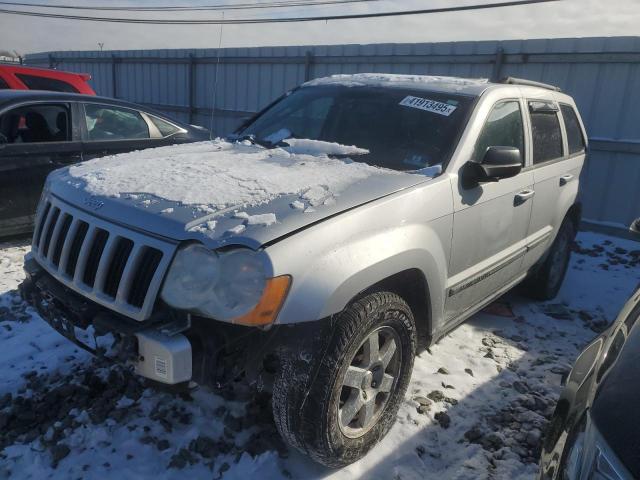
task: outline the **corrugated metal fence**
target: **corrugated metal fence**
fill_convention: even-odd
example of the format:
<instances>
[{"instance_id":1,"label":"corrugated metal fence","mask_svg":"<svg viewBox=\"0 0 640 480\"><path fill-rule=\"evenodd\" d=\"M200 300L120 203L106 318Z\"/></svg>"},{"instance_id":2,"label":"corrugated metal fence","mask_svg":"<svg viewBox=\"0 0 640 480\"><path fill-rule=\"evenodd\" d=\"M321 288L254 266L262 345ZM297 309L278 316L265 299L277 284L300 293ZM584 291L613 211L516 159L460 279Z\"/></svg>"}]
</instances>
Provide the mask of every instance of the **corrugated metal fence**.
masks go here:
<instances>
[{"instance_id":1,"label":"corrugated metal fence","mask_svg":"<svg viewBox=\"0 0 640 480\"><path fill-rule=\"evenodd\" d=\"M381 72L498 78L514 76L558 85L575 98L586 123L591 143L591 153L583 179L584 215L586 221L620 226L627 225L640 214L640 37L594 38L440 43L272 47L181 50L151 50L94 52L54 52L30 55L25 59L28 65L49 66L72 71L92 73L92 85L98 93L152 106L185 121L213 128L216 135L223 135L233 130L243 118L260 109L287 90L307 80L336 73Z\"/></svg>"}]
</instances>

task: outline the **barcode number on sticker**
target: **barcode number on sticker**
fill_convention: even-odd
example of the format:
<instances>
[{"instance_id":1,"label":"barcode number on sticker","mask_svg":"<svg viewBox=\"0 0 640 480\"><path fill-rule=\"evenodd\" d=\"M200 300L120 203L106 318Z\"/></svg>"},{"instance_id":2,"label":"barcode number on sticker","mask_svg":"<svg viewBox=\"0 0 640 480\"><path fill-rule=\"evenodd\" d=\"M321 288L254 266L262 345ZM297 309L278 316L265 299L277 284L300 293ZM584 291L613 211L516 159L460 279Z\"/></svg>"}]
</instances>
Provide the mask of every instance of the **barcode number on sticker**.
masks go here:
<instances>
[{"instance_id":1,"label":"barcode number on sticker","mask_svg":"<svg viewBox=\"0 0 640 480\"><path fill-rule=\"evenodd\" d=\"M163 378L167 378L168 374L167 362L166 359L159 357L155 356L154 361L155 359L155 374L160 377Z\"/></svg>"},{"instance_id":2,"label":"barcode number on sticker","mask_svg":"<svg viewBox=\"0 0 640 480\"><path fill-rule=\"evenodd\" d=\"M449 104L414 96L406 96L400 103L400 105L413 108L419 109L446 116L450 116L455 111L457 107Z\"/></svg>"}]
</instances>

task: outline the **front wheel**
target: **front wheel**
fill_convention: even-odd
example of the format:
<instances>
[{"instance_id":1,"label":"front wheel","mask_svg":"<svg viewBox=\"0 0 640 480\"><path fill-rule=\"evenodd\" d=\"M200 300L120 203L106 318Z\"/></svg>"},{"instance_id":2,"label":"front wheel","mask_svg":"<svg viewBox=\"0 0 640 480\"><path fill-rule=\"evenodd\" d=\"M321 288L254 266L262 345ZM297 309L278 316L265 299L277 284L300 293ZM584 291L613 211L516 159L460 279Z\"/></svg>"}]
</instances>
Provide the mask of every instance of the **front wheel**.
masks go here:
<instances>
[{"instance_id":1,"label":"front wheel","mask_svg":"<svg viewBox=\"0 0 640 480\"><path fill-rule=\"evenodd\" d=\"M321 464L331 467L341 467L360 459L379 441L385 436L393 424L410 380L416 349L416 335L413 315L405 301L396 294L385 292L369 295L353 303L340 315L331 339L319 363L294 361L281 370L274 385L273 410L276 426L285 440ZM293 357L300 358L299 351Z\"/></svg>"}]
</instances>

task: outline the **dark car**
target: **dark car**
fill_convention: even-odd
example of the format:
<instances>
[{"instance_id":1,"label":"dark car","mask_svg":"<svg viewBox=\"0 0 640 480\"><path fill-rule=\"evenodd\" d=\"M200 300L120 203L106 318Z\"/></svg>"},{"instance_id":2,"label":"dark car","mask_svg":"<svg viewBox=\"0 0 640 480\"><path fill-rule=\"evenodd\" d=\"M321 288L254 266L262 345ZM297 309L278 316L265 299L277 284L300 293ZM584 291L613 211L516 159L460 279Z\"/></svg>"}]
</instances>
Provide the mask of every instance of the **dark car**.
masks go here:
<instances>
[{"instance_id":1,"label":"dark car","mask_svg":"<svg viewBox=\"0 0 640 480\"><path fill-rule=\"evenodd\" d=\"M541 461L540 480L630 480L640 478L640 375L640 284L637 289L610 328L588 345L575 362L550 423L544 442ZM634 222L631 231L640 237L640 218Z\"/></svg>"},{"instance_id":2,"label":"dark car","mask_svg":"<svg viewBox=\"0 0 640 480\"><path fill-rule=\"evenodd\" d=\"M188 125L169 118L160 113L139 105L112 99L78 94L42 91L0 90L0 238L31 231L35 212L45 179L52 170L95 157L166 145L207 140L210 136L206 129Z\"/></svg>"}]
</instances>

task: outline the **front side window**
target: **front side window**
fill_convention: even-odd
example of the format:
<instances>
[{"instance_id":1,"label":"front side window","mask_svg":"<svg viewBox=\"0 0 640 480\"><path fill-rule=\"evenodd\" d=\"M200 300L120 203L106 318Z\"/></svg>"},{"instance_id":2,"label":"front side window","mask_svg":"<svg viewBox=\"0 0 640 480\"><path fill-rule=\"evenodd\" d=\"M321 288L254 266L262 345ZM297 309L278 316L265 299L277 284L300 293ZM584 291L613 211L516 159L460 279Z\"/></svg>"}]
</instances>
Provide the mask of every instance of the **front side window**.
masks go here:
<instances>
[{"instance_id":1,"label":"front side window","mask_svg":"<svg viewBox=\"0 0 640 480\"><path fill-rule=\"evenodd\" d=\"M149 129L147 123L138 111L134 110L107 105L93 104L85 104L85 118L89 139L94 141L103 140L115 140L146 139L150 138Z\"/></svg>"},{"instance_id":2,"label":"front side window","mask_svg":"<svg viewBox=\"0 0 640 480\"><path fill-rule=\"evenodd\" d=\"M0 131L3 136L3 141L10 144L53 142L67 141L71 140L70 113L68 105L64 104L36 104L16 108L5 113L0 118Z\"/></svg>"},{"instance_id":3,"label":"front side window","mask_svg":"<svg viewBox=\"0 0 640 480\"><path fill-rule=\"evenodd\" d=\"M562 135L557 110L552 104L548 104L537 102L530 102L530 114L532 130L533 150L533 163L538 164L563 157Z\"/></svg>"},{"instance_id":4,"label":"front side window","mask_svg":"<svg viewBox=\"0 0 640 480\"><path fill-rule=\"evenodd\" d=\"M499 103L493 107L479 136L474 153L475 161L481 162L485 154L489 147L496 146L514 147L519 149L524 162L524 130L521 110L519 101L514 100Z\"/></svg>"},{"instance_id":5,"label":"front side window","mask_svg":"<svg viewBox=\"0 0 640 480\"><path fill-rule=\"evenodd\" d=\"M293 92L274 105L239 132L240 136L249 136L269 142L290 138L299 138L324 141L368 149L370 154L351 157L355 160L394 170L416 170L430 166L446 164L465 125L473 97L457 94L448 94L419 90L358 86L334 86L303 87Z\"/></svg>"},{"instance_id":6,"label":"front side window","mask_svg":"<svg viewBox=\"0 0 640 480\"><path fill-rule=\"evenodd\" d=\"M585 143L583 133L576 112L571 106L562 104L560 107L562 112L562 115L564 120L567 137L569 152L571 154L582 152L585 150Z\"/></svg>"},{"instance_id":7,"label":"front side window","mask_svg":"<svg viewBox=\"0 0 640 480\"><path fill-rule=\"evenodd\" d=\"M10 88L6 81L1 77L0 78L0 89L8 89Z\"/></svg>"},{"instance_id":8,"label":"front side window","mask_svg":"<svg viewBox=\"0 0 640 480\"><path fill-rule=\"evenodd\" d=\"M20 80L31 90L43 90L72 93L78 93L78 90L70 84L64 81L56 79L39 76L24 74L16 74L16 77Z\"/></svg>"}]
</instances>

